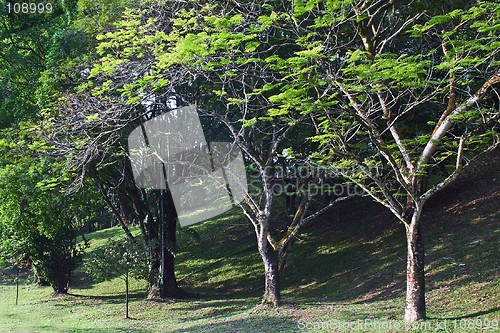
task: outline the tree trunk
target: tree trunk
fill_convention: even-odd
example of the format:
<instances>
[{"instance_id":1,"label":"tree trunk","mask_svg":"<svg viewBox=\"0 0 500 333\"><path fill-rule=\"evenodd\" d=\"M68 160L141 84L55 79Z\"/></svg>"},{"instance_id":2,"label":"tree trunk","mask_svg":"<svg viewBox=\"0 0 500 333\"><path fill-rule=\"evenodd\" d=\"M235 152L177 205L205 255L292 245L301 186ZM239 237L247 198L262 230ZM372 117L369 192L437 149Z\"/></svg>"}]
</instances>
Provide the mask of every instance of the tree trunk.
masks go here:
<instances>
[{"instance_id":1,"label":"tree trunk","mask_svg":"<svg viewBox=\"0 0 500 333\"><path fill-rule=\"evenodd\" d=\"M175 275L175 259L173 254L169 251L165 249L165 253L162 266L161 273L160 298L182 298L182 293L177 283Z\"/></svg>"},{"instance_id":2,"label":"tree trunk","mask_svg":"<svg viewBox=\"0 0 500 333\"><path fill-rule=\"evenodd\" d=\"M264 264L265 272L265 290L262 301L262 304L266 304L271 305L275 307L280 304L280 297L279 270L279 253L273 249L269 243L265 239L265 243L262 247L261 256Z\"/></svg>"},{"instance_id":3,"label":"tree trunk","mask_svg":"<svg viewBox=\"0 0 500 333\"><path fill-rule=\"evenodd\" d=\"M148 279L147 295L147 299L156 299L160 297L159 287L159 274L160 260L158 255L154 254L157 250L153 249L150 251L153 252L150 256L150 260L152 260L149 266Z\"/></svg>"},{"instance_id":4,"label":"tree trunk","mask_svg":"<svg viewBox=\"0 0 500 333\"><path fill-rule=\"evenodd\" d=\"M167 248L164 252L164 258L162 259L160 247L159 245L157 249L157 254L154 255L154 262L150 265L149 272L149 278L147 296L148 299L167 298L182 298L184 294L177 284L175 273L175 265L174 256Z\"/></svg>"},{"instance_id":5,"label":"tree trunk","mask_svg":"<svg viewBox=\"0 0 500 333\"><path fill-rule=\"evenodd\" d=\"M424 270L425 250L419 221L420 217L421 209L416 209L413 214L411 224L406 225L407 247L407 286L406 303L404 320L408 323L426 319L425 286L425 272Z\"/></svg>"},{"instance_id":6,"label":"tree trunk","mask_svg":"<svg viewBox=\"0 0 500 333\"><path fill-rule=\"evenodd\" d=\"M148 298L181 298L185 295L178 286L175 275L175 258L172 252L175 248L176 244L176 229L177 217L173 200L169 191L161 190L159 197L159 219L158 223L159 231L159 240L158 245L155 250L155 258L158 258L152 266L153 270L150 273L150 285L148 288Z\"/></svg>"},{"instance_id":7,"label":"tree trunk","mask_svg":"<svg viewBox=\"0 0 500 333\"><path fill-rule=\"evenodd\" d=\"M176 246L176 236L177 216L173 199L169 190L162 190L161 200L162 198L161 211L161 216L163 216L163 222L161 228L161 260L160 271L161 275L160 296L162 298L178 298L182 297L182 293L178 286L175 275L175 258L173 252Z\"/></svg>"},{"instance_id":8,"label":"tree trunk","mask_svg":"<svg viewBox=\"0 0 500 333\"><path fill-rule=\"evenodd\" d=\"M69 277L68 279L65 275L64 277L58 278L52 286L55 294L66 294L68 293L69 285Z\"/></svg>"}]
</instances>

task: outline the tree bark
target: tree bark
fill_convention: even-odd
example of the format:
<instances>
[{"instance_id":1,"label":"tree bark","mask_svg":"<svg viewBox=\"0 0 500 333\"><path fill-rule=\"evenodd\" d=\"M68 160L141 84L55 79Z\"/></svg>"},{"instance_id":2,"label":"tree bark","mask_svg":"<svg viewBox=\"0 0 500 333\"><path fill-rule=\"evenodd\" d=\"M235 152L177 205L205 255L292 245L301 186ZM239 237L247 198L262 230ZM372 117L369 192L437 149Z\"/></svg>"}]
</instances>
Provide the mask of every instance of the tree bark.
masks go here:
<instances>
[{"instance_id":1,"label":"tree bark","mask_svg":"<svg viewBox=\"0 0 500 333\"><path fill-rule=\"evenodd\" d=\"M148 290L148 299L161 298L161 299L170 298L182 298L184 294L177 284L175 273L175 258L173 252L176 245L176 230L177 216L173 200L168 190L159 192L159 220L158 222L159 232L154 234L159 236L158 242L153 242L159 244L154 248L155 253L153 258L157 258L150 268L150 278Z\"/></svg>"},{"instance_id":2,"label":"tree bark","mask_svg":"<svg viewBox=\"0 0 500 333\"><path fill-rule=\"evenodd\" d=\"M155 254L157 246L151 250L150 259L152 261L149 266L148 279L147 295L147 299L151 300L156 299L160 297L159 284L159 273L160 261L159 256Z\"/></svg>"},{"instance_id":3,"label":"tree bark","mask_svg":"<svg viewBox=\"0 0 500 333\"><path fill-rule=\"evenodd\" d=\"M162 245L161 250L161 262L160 269L161 275L160 298L178 298L182 297L182 293L177 283L175 275L175 258L173 252L176 246L176 237L177 215L173 199L169 190L162 190L161 200L162 200L161 211L162 209L161 215L164 219L161 229L161 241Z\"/></svg>"},{"instance_id":4,"label":"tree bark","mask_svg":"<svg viewBox=\"0 0 500 333\"><path fill-rule=\"evenodd\" d=\"M165 249L163 259L161 253L161 246L157 246L155 251L159 252L153 256L154 260L149 269L149 279L147 295L148 299L182 298L184 294L177 284L175 273L175 265L174 256L169 249Z\"/></svg>"},{"instance_id":5,"label":"tree bark","mask_svg":"<svg viewBox=\"0 0 500 333\"><path fill-rule=\"evenodd\" d=\"M426 319L425 286L425 272L424 268L425 262L425 249L419 221L421 210L420 208L414 211L410 225L406 225L407 247L407 286L406 303L404 320L408 323Z\"/></svg>"},{"instance_id":6,"label":"tree bark","mask_svg":"<svg viewBox=\"0 0 500 333\"><path fill-rule=\"evenodd\" d=\"M270 244L266 240L261 254L264 265L265 271L265 289L262 301L262 305L263 304L271 305L275 307L279 306L281 298L280 292L279 273L279 255L278 251L274 250Z\"/></svg>"},{"instance_id":7,"label":"tree bark","mask_svg":"<svg viewBox=\"0 0 500 333\"><path fill-rule=\"evenodd\" d=\"M175 273L175 267L174 256L167 248L165 251L164 262L162 266L161 274L160 296L162 299L167 298L182 298L182 293L177 283Z\"/></svg>"},{"instance_id":8,"label":"tree bark","mask_svg":"<svg viewBox=\"0 0 500 333\"><path fill-rule=\"evenodd\" d=\"M64 295L68 293L68 288L65 286L56 286L58 287L54 288L54 293L60 295Z\"/></svg>"}]
</instances>

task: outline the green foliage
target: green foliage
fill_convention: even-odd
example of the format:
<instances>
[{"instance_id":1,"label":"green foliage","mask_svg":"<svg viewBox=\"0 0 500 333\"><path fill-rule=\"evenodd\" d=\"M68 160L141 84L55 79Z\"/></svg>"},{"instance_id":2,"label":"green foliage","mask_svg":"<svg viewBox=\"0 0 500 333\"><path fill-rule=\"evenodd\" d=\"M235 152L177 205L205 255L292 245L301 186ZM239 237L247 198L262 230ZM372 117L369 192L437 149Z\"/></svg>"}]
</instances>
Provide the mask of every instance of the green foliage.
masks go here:
<instances>
[{"instance_id":1,"label":"green foliage","mask_svg":"<svg viewBox=\"0 0 500 333\"><path fill-rule=\"evenodd\" d=\"M119 19L126 8L135 4L135 2L131 0L103 0L98 2L91 0L76 0L76 13L72 14L75 17L74 26L84 29L92 33L97 33L110 26L117 20ZM73 0L68 2L74 2Z\"/></svg>"},{"instance_id":2,"label":"green foliage","mask_svg":"<svg viewBox=\"0 0 500 333\"><path fill-rule=\"evenodd\" d=\"M88 212L93 210L91 198L88 193L66 197L54 186L44 185L58 170L46 160L31 160L24 163L5 165L0 170L0 193L3 199L0 205L0 256L6 257L18 254L24 254L32 261L40 278L50 283L56 292L66 293L71 275L77 266L86 245L77 244L76 240L80 229L94 216Z\"/></svg>"},{"instance_id":3,"label":"green foliage","mask_svg":"<svg viewBox=\"0 0 500 333\"><path fill-rule=\"evenodd\" d=\"M93 251L84 261L85 272L98 281L110 280L117 277L124 278L128 274L137 279L147 279L148 275L148 254L146 248L133 241L128 238L123 238L119 239L108 239L107 243Z\"/></svg>"},{"instance_id":4,"label":"green foliage","mask_svg":"<svg viewBox=\"0 0 500 333\"><path fill-rule=\"evenodd\" d=\"M401 88L405 87L418 88L424 86L428 83L426 79L431 62L424 59L422 55L411 56L404 54L400 55L387 53L380 55L376 55L374 59L368 59L365 53L358 50L352 52L347 60L348 65L342 70L347 77L352 78L354 82L360 83L359 87L351 86L357 91L367 90L362 87L370 87L371 82L373 89L376 92L389 87ZM379 84L384 84L383 89Z\"/></svg>"},{"instance_id":5,"label":"green foliage","mask_svg":"<svg viewBox=\"0 0 500 333\"><path fill-rule=\"evenodd\" d=\"M441 70L457 71L462 72L466 69L488 64L490 66L498 66L499 62L495 57L489 57L498 50L500 43L498 36L498 32L500 29L500 4L493 1L479 1L476 5L472 6L466 10L462 9L457 9L444 14L432 17L427 23L423 24L415 25L410 32L415 36L432 35L443 39L443 44L447 49L447 53L442 62L437 65L437 68Z\"/></svg>"}]
</instances>

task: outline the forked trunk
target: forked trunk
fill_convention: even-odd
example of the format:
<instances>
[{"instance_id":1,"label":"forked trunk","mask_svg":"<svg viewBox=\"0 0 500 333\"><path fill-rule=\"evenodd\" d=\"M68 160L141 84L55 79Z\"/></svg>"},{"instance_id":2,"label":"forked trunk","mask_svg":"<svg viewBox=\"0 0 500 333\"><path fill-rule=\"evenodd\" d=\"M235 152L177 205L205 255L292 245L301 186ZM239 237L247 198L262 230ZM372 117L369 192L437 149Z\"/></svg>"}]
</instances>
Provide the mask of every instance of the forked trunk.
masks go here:
<instances>
[{"instance_id":1,"label":"forked trunk","mask_svg":"<svg viewBox=\"0 0 500 333\"><path fill-rule=\"evenodd\" d=\"M405 314L404 320L408 323L426 319L425 286L425 273L424 268L425 254L425 250L419 221L421 210L416 210L413 215L412 220L410 225L406 225L407 247L407 288Z\"/></svg>"}]
</instances>

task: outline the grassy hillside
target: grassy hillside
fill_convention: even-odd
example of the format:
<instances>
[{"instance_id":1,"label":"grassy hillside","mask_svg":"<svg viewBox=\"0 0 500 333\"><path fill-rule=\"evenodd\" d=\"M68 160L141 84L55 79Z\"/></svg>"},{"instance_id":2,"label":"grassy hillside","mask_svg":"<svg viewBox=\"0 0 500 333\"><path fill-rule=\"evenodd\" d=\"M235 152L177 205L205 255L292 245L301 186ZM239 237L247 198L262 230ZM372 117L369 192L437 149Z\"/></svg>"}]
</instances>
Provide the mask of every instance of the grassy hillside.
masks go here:
<instances>
[{"instance_id":1,"label":"grassy hillside","mask_svg":"<svg viewBox=\"0 0 500 333\"><path fill-rule=\"evenodd\" d=\"M179 284L193 296L189 299L154 302L144 300L144 281L132 281L131 320L124 319L123 298L124 282L118 278L108 282L94 283L79 272L68 296L53 296L48 287L38 287L23 281L20 296L20 304L15 307L15 287L11 279L12 273L5 269L0 277L0 332L295 332L399 332L403 330L401 319L403 315L405 283L405 240L403 228L380 206L365 198L357 198L335 207L302 232L293 249L282 279L284 305L277 310L260 307L259 298L263 291L262 265L256 249L252 228L235 210L219 218L193 227L201 237L198 241L185 234L180 235L177 263ZM498 256L500 190L498 186L499 160L497 153L481 167L438 195L427 207L423 220L427 252L427 300L429 320L420 327L412 327L413 332L435 331L444 332L494 332L500 320L499 300L500 280ZM91 233L91 251L105 243L108 238L122 236L121 229L113 228Z\"/></svg>"}]
</instances>

